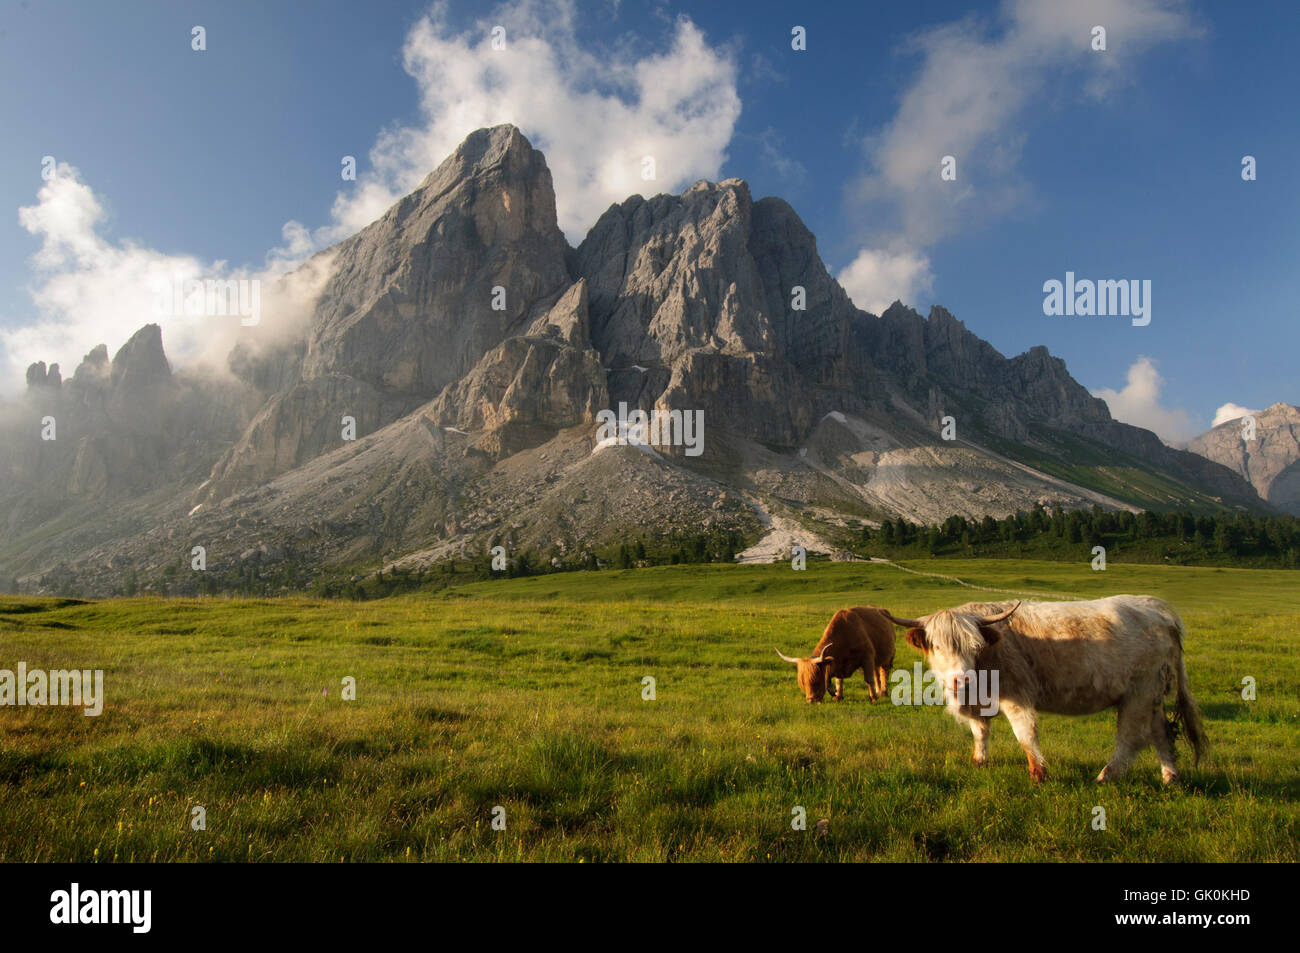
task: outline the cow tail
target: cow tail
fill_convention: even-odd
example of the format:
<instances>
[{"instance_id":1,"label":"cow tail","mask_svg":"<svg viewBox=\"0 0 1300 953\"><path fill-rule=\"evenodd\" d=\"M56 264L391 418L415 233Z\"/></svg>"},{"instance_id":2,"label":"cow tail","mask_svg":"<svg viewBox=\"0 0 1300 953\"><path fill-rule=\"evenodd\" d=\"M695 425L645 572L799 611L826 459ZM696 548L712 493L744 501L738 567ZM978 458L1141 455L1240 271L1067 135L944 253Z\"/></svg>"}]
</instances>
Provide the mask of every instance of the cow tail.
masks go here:
<instances>
[{"instance_id":1,"label":"cow tail","mask_svg":"<svg viewBox=\"0 0 1300 953\"><path fill-rule=\"evenodd\" d=\"M1179 617L1176 630L1177 650L1176 672L1177 682L1176 711L1172 727L1175 733L1181 730L1186 736L1193 750L1194 764L1198 764L1207 747L1207 741L1198 706L1190 691L1189 680L1186 669L1184 655L1185 627Z\"/></svg>"}]
</instances>

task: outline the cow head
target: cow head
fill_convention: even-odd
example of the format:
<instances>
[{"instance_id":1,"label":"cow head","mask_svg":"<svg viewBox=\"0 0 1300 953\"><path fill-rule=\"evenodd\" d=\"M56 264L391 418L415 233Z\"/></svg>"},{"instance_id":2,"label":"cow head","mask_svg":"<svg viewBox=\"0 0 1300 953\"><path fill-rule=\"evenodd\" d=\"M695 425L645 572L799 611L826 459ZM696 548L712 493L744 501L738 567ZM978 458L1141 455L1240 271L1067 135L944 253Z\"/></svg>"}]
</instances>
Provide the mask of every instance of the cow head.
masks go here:
<instances>
[{"instance_id":1,"label":"cow head","mask_svg":"<svg viewBox=\"0 0 1300 953\"><path fill-rule=\"evenodd\" d=\"M816 657L795 658L787 656L777 650L777 654L785 661L795 665L798 683L809 703L821 702L827 690L830 673L830 664L834 658L828 653L831 647L828 643L821 653Z\"/></svg>"},{"instance_id":2,"label":"cow head","mask_svg":"<svg viewBox=\"0 0 1300 953\"><path fill-rule=\"evenodd\" d=\"M924 654L929 665L939 676L950 697L957 696L965 681L967 673L975 670L976 657L985 649L997 643L1001 637L994 625L1008 618L1022 605L1018 601L1010 609L988 616L950 610L942 610L922 619L899 619L882 609L883 614L895 625L907 629L906 641Z\"/></svg>"}]
</instances>

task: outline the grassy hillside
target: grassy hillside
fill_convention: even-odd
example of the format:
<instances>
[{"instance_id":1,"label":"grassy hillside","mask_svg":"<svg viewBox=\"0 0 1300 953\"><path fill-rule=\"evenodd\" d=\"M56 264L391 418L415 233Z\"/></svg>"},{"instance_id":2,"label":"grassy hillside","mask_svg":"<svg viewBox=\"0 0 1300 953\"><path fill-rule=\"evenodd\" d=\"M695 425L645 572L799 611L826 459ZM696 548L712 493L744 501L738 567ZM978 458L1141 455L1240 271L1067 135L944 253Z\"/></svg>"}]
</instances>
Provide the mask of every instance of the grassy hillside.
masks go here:
<instances>
[{"instance_id":1,"label":"grassy hillside","mask_svg":"<svg viewBox=\"0 0 1300 953\"><path fill-rule=\"evenodd\" d=\"M1004 718L995 721L988 769L970 766L970 735L937 708L872 704L855 676L841 704L806 705L773 648L806 654L835 608L867 602L911 615L994 595L879 564L811 564L809 569L692 565L495 580L378 601L124 599L95 602L0 597L0 668L104 668L108 704L97 719L66 708L0 708L0 860L446 860L450 859L709 860L1300 860L1300 788L1295 741L1300 715L1300 593L1290 572L1114 565L1104 573L1062 563L947 559L940 571L983 586L1084 596L1143 591L1170 599L1189 623L1188 668L1211 738L1211 756L1195 770L1181 742L1185 783L1165 790L1149 748L1116 786L1093 784L1113 745L1114 715L1042 717L1042 743L1052 776L1035 788ZM909 669L920 658L900 638L895 667ZM190 830L191 806L207 809L207 831ZM1258 680L1258 701L1240 699L1242 677ZM356 678L357 700L339 699L343 677ZM806 808L808 831L791 829L793 808ZM1107 831L1090 827L1096 805L1107 811ZM644 676L656 679L656 700L642 700ZM505 808L506 830L490 826L497 805ZM826 837L813 833L819 818L830 821Z\"/></svg>"},{"instance_id":2,"label":"grassy hillside","mask_svg":"<svg viewBox=\"0 0 1300 953\"><path fill-rule=\"evenodd\" d=\"M984 438L990 448L1046 473L1107 495L1126 503L1149 509L1189 509L1198 513L1213 513L1240 506L1263 511L1272 510L1267 505L1248 497L1223 499L1137 457L1077 435L1058 431L1036 433L1040 446L1033 446L988 435Z\"/></svg>"}]
</instances>

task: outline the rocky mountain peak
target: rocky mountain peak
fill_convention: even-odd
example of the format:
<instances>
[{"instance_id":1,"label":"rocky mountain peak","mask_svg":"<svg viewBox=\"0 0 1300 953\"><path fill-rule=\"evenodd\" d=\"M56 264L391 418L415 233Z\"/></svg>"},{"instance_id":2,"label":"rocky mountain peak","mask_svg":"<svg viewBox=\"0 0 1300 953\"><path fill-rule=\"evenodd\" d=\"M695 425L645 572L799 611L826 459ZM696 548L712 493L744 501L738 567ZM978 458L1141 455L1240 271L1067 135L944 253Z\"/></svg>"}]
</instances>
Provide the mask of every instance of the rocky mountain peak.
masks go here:
<instances>
[{"instance_id":1,"label":"rocky mountain peak","mask_svg":"<svg viewBox=\"0 0 1300 953\"><path fill-rule=\"evenodd\" d=\"M1235 471L1252 484L1262 498L1283 510L1300 516L1300 408L1283 402L1277 402L1254 415L1253 437L1248 435L1243 418L1230 419L1189 442L1189 450Z\"/></svg>"},{"instance_id":2,"label":"rocky mountain peak","mask_svg":"<svg viewBox=\"0 0 1300 953\"><path fill-rule=\"evenodd\" d=\"M114 386L127 390L138 390L171 379L171 369L163 348L161 329L158 324L146 324L133 334L114 356L111 366L111 381Z\"/></svg>"},{"instance_id":3,"label":"rocky mountain peak","mask_svg":"<svg viewBox=\"0 0 1300 953\"><path fill-rule=\"evenodd\" d=\"M62 384L61 374L57 363L51 364L48 369L44 361L38 361L29 365L26 371L26 386L29 391L35 390L58 389Z\"/></svg>"},{"instance_id":4,"label":"rocky mountain peak","mask_svg":"<svg viewBox=\"0 0 1300 953\"><path fill-rule=\"evenodd\" d=\"M80 385L85 386L100 382L107 378L111 372L111 368L106 345L101 343L85 355L74 373L73 380Z\"/></svg>"},{"instance_id":5,"label":"rocky mountain peak","mask_svg":"<svg viewBox=\"0 0 1300 953\"><path fill-rule=\"evenodd\" d=\"M420 186L421 190L446 177L444 173L453 168L459 178L470 178L488 169L499 166L513 170L517 174L527 174L534 162L544 160L518 128L507 123L479 129L469 134L446 161L427 176Z\"/></svg>"},{"instance_id":6,"label":"rocky mountain peak","mask_svg":"<svg viewBox=\"0 0 1300 953\"><path fill-rule=\"evenodd\" d=\"M256 376L276 384L267 404L242 437L214 467L201 497L208 500L274 476L337 446L340 415L352 416L364 433L376 430L411 412L469 374L487 353L546 315L573 282L566 263L570 249L557 223L553 183L544 158L514 126L502 125L474 132L420 184L364 230L328 250L331 271L319 294L301 348L285 350Z\"/></svg>"},{"instance_id":7,"label":"rocky mountain peak","mask_svg":"<svg viewBox=\"0 0 1300 953\"><path fill-rule=\"evenodd\" d=\"M564 257L569 247L557 225L552 180L544 159L512 125L476 131L415 190L360 233L336 247L333 273L322 292L308 340L303 377L343 373L383 390L430 397L469 370L481 355L527 319L548 308L570 283Z\"/></svg>"}]
</instances>

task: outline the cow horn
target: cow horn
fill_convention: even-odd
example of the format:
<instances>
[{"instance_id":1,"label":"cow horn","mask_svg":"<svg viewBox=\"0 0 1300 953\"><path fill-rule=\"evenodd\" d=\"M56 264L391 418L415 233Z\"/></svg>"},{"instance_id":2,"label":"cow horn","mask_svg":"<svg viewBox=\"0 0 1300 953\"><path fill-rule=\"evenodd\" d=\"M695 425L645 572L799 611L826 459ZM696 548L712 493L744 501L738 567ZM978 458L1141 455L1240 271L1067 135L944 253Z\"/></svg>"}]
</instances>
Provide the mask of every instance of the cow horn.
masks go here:
<instances>
[{"instance_id":1,"label":"cow horn","mask_svg":"<svg viewBox=\"0 0 1300 953\"><path fill-rule=\"evenodd\" d=\"M1010 617L1020 606L1022 601L1017 601L1011 608L1001 613L988 617L982 619L980 624L987 625L1002 621Z\"/></svg>"},{"instance_id":2,"label":"cow horn","mask_svg":"<svg viewBox=\"0 0 1300 953\"><path fill-rule=\"evenodd\" d=\"M797 664L800 660L796 658L792 658L785 655L778 650L776 650L777 653L784 661Z\"/></svg>"},{"instance_id":3,"label":"cow horn","mask_svg":"<svg viewBox=\"0 0 1300 953\"><path fill-rule=\"evenodd\" d=\"M814 663L818 663L822 662L828 652L832 647L833 643L828 643L819 655L811 660Z\"/></svg>"},{"instance_id":4,"label":"cow horn","mask_svg":"<svg viewBox=\"0 0 1300 953\"><path fill-rule=\"evenodd\" d=\"M895 617L886 609L878 610L891 622L897 626L907 628L924 628L924 624L920 620L899 618Z\"/></svg>"}]
</instances>

